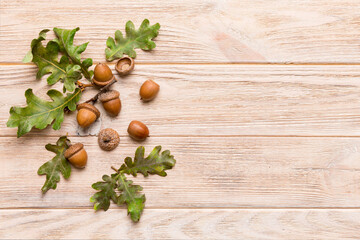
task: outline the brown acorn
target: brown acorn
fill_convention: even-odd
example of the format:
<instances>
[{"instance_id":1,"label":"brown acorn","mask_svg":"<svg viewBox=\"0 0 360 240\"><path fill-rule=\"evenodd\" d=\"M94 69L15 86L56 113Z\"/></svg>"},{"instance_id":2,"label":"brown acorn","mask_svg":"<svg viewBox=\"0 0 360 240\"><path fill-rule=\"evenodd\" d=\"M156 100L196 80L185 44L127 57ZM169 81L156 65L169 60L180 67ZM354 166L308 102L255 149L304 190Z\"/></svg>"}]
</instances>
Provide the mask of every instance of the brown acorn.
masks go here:
<instances>
[{"instance_id":1,"label":"brown acorn","mask_svg":"<svg viewBox=\"0 0 360 240\"><path fill-rule=\"evenodd\" d=\"M118 72L120 76L124 76L129 74L134 68L134 62L133 58L129 57L125 56L127 57L121 57L123 58L119 59L115 66L116 71Z\"/></svg>"},{"instance_id":2,"label":"brown acorn","mask_svg":"<svg viewBox=\"0 0 360 240\"><path fill-rule=\"evenodd\" d=\"M85 128L89 126L100 117L100 113L98 109L94 106L92 104L86 103L82 103L77 106L78 113L77 114L77 121L80 126L84 128Z\"/></svg>"},{"instance_id":3,"label":"brown acorn","mask_svg":"<svg viewBox=\"0 0 360 240\"><path fill-rule=\"evenodd\" d=\"M113 75L111 70L108 66L108 65L102 63L98 63L95 68L94 71L93 83L98 86L101 87L105 86L106 85L112 81L114 79L115 79L114 75Z\"/></svg>"},{"instance_id":4,"label":"brown acorn","mask_svg":"<svg viewBox=\"0 0 360 240\"><path fill-rule=\"evenodd\" d=\"M120 140L119 134L115 130L110 128L107 128L100 131L98 137L98 141L100 148L106 151L111 151L116 148L119 144Z\"/></svg>"},{"instance_id":5,"label":"brown acorn","mask_svg":"<svg viewBox=\"0 0 360 240\"><path fill-rule=\"evenodd\" d=\"M99 99L102 103L105 110L109 113L115 116L117 116L119 113L121 109L121 104L120 97L119 99L120 94L118 91L114 90L111 90L101 94L99 97Z\"/></svg>"},{"instance_id":6,"label":"brown acorn","mask_svg":"<svg viewBox=\"0 0 360 240\"><path fill-rule=\"evenodd\" d=\"M149 130L145 124L139 121L134 120L134 121L131 122L128 127L128 130L127 130L130 136L134 139L140 141L145 140L149 135Z\"/></svg>"},{"instance_id":7,"label":"brown acorn","mask_svg":"<svg viewBox=\"0 0 360 240\"><path fill-rule=\"evenodd\" d=\"M145 101L149 101L155 98L159 91L160 87L159 85L152 80L148 80L144 82L141 87L139 93L141 97L141 100Z\"/></svg>"},{"instance_id":8,"label":"brown acorn","mask_svg":"<svg viewBox=\"0 0 360 240\"><path fill-rule=\"evenodd\" d=\"M67 158L71 164L78 168L84 168L87 162L87 153L83 147L83 144L79 143L77 143L72 145L64 152L64 153L65 158Z\"/></svg>"}]
</instances>

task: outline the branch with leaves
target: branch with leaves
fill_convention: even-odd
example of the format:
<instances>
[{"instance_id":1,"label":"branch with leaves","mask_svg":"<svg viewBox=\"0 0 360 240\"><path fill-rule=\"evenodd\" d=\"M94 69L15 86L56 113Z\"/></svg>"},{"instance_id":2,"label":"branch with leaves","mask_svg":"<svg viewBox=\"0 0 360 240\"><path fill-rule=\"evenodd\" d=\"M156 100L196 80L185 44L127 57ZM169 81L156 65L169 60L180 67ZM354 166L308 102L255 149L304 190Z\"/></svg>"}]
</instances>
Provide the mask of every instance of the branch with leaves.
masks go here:
<instances>
[{"instance_id":1,"label":"branch with leaves","mask_svg":"<svg viewBox=\"0 0 360 240\"><path fill-rule=\"evenodd\" d=\"M46 34L51 30L47 29L40 31L39 36L32 40L30 50L23 59L24 63L32 62L39 67L35 78L40 79L46 75L48 85L53 85L59 82L63 83L63 93L53 89L49 90L46 94L51 98L51 102L44 100L35 95L32 89L26 89L25 94L27 106L23 107L11 107L9 119L7 123L7 127L18 127L17 138L29 132L32 128L43 129L50 125L55 131L61 128L65 112L75 111L82 94L86 87L94 86L92 79L94 72L88 69L94 64L91 58L82 59L81 54L86 50L88 42L81 44L77 46L73 44L74 38L80 28L68 29L53 28L56 38L49 41L46 46L42 43L46 40ZM119 169L112 167L116 172L110 175L103 175L102 181L93 184L92 188L98 191L89 200L94 203L94 210L104 209L108 211L111 201L119 205L126 204L131 220L138 222L145 205L145 195L141 193L142 187L138 185L134 185L132 181L126 178L126 174L136 176L139 172L146 177L150 174L156 174L163 177L167 175L166 171L173 168L176 161L167 149L161 153L161 146L157 146L145 159L144 155L145 150L142 146L136 149L134 160L128 156ZM46 175L45 183L41 189L44 194L50 189L56 189L61 174L67 180L72 172L70 163L76 167L84 167L87 160L87 155L81 143L72 144L66 135L58 139L56 144L47 144L44 148L56 154L52 159L42 165L38 170L38 175ZM127 22L125 27L126 37L118 29L115 33L115 40L111 36L107 39L105 52L106 60L110 61L120 58L125 54L132 58L136 57L135 49L152 50L157 46L153 40L158 34L161 24L150 25L149 20L145 19L137 30L131 21ZM113 79L100 89L96 95L85 102L94 104L98 99L99 95L107 91L117 80ZM79 81L84 77L91 83L85 84Z\"/></svg>"},{"instance_id":2,"label":"branch with leaves","mask_svg":"<svg viewBox=\"0 0 360 240\"><path fill-rule=\"evenodd\" d=\"M140 217L145 205L145 195L140 193L142 187L138 185L133 185L132 181L126 179L125 174L130 174L136 177L138 172L146 176L150 174L156 174L164 177L168 174L164 171L171 169L175 166L176 161L172 155L171 155L169 150L161 151L161 146L156 146L150 154L145 158L144 156L145 148L141 146L136 149L134 160L130 157L125 158L124 162L119 169L113 167L111 168L117 172L110 175L103 175L103 181L97 182L92 185L92 188L99 191L90 198L90 201L94 203L94 209L97 210L102 209L106 211L108 210L111 201L118 205L127 204L128 213L133 221L135 222L139 221Z\"/></svg>"},{"instance_id":3,"label":"branch with leaves","mask_svg":"<svg viewBox=\"0 0 360 240\"><path fill-rule=\"evenodd\" d=\"M76 111L76 105L81 97L81 90L75 83L84 76L90 80L93 72L88 70L92 63L92 59L85 59L82 63L80 54L86 49L88 42L79 46L74 46L73 41L75 34L80 28L69 30L53 28L57 38L48 42L45 48L42 43L46 38L46 33L50 30L46 29L41 31L38 38L32 40L31 45L31 49L26 55L22 61L26 63L31 61L38 66L37 79L39 79L45 75L50 74L47 79L48 85L53 85L59 81L63 82L63 89L64 93L67 91L73 93L69 93L65 96L57 90L51 89L46 93L53 101L46 101L34 95L32 89L27 89L25 93L27 107L11 107L10 112L10 117L7 123L7 127L18 127L17 137L20 137L29 132L34 127L39 129L43 129L52 124L54 130L59 130L64 119L64 110L71 111ZM60 59L59 54L63 54Z\"/></svg>"},{"instance_id":4,"label":"branch with leaves","mask_svg":"<svg viewBox=\"0 0 360 240\"><path fill-rule=\"evenodd\" d=\"M41 30L38 37L32 40L30 50L23 59L23 63L33 62L38 66L37 79L41 79L43 76L48 75L47 80L48 85L53 85L59 82L63 82L63 92L71 92L64 96L58 91L51 89L47 93L53 101L46 101L41 99L33 94L32 89L27 89L25 95L28 105L25 107L11 107L10 112L10 117L7 123L7 127L18 127L17 136L20 137L29 132L33 128L43 129L52 124L54 130L59 130L64 119L64 112L75 111L76 105L80 100L82 91L93 84L84 84L79 81L83 76L92 83L93 71L88 69L93 65L93 60L89 58L82 60L81 55L87 48L88 42L82 44L77 46L73 44L75 35L79 28L69 30L67 29L53 28L56 38L49 41L44 47L43 43L46 39L46 34L51 30L47 29ZM149 20L145 19L138 30L135 30L134 24L129 20L126 24L126 35L125 39L118 29L115 34L115 40L109 36L107 41L106 58L110 61L123 56L123 54L127 54L131 57L136 57L135 47L145 50L151 50L156 46L152 39L156 37L160 28L158 23L150 27ZM96 102L99 94L107 90L115 82L112 82L101 89L99 93L86 102Z\"/></svg>"}]
</instances>

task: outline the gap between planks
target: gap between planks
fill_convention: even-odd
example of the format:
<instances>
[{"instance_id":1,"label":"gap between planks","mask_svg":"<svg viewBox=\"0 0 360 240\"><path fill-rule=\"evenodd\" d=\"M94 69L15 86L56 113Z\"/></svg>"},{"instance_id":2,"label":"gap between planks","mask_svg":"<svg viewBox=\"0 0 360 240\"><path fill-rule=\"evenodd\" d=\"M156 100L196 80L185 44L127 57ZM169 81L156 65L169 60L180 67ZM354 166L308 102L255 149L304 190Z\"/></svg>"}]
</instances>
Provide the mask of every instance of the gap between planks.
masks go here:
<instances>
[{"instance_id":1,"label":"gap between planks","mask_svg":"<svg viewBox=\"0 0 360 240\"><path fill-rule=\"evenodd\" d=\"M178 210L360 210L360 207L145 207L146 209L159 210L173 210L171 209ZM93 207L58 207L60 208L48 207L7 207L5 208L0 208L0 211L5 210L93 210ZM110 209L127 209L127 207L123 206L117 206Z\"/></svg>"},{"instance_id":2,"label":"gap between planks","mask_svg":"<svg viewBox=\"0 0 360 240\"><path fill-rule=\"evenodd\" d=\"M148 137L165 138L179 138L177 137L186 138L237 138L241 137L248 138L360 138L360 136L332 135L152 135ZM45 136L43 135L26 135L20 137L22 138L26 138L47 137L59 137L65 135L63 134L49 134ZM85 135L87 136L74 135L66 134L67 137L97 137L97 135ZM0 138L18 137L16 135L0 135ZM119 135L120 138L128 137L128 135Z\"/></svg>"},{"instance_id":3,"label":"gap between planks","mask_svg":"<svg viewBox=\"0 0 360 240\"><path fill-rule=\"evenodd\" d=\"M151 62L143 63L145 62L136 63L136 65L221 65L266 65L285 66L289 65L300 66L304 65L305 66L328 66L326 65L333 66L360 66L360 63L356 62L337 63L333 62L227 62L229 63L223 62L191 62L193 63L185 62L160 62L162 63ZM33 65L33 63L11 62L0 62L0 66L12 66L21 65L19 66L28 65ZM102 61L105 62L110 65L115 65L116 61L111 62L107 62L106 60ZM95 60L94 65L96 62Z\"/></svg>"}]
</instances>

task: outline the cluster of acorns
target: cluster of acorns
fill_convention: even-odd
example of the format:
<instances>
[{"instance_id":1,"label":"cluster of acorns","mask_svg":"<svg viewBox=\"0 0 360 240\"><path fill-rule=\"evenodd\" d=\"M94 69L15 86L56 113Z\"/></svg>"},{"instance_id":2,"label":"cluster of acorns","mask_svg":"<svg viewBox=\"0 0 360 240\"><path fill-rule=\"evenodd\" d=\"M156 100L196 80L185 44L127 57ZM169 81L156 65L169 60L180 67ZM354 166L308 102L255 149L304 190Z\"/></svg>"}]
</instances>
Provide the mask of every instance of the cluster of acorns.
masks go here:
<instances>
[{"instance_id":1,"label":"cluster of acorns","mask_svg":"<svg viewBox=\"0 0 360 240\"><path fill-rule=\"evenodd\" d=\"M92 103L85 102L77 105L77 122L81 127L86 128L96 121L100 116L100 112ZM113 116L117 116L121 109L120 93L115 90L107 90L99 95L98 99L100 100L106 112ZM72 145L65 151L64 156L76 167L81 168L85 167L87 160L87 154L82 143L77 143ZM116 148L120 141L119 134L113 129L107 128L100 131L98 135L98 143L101 148L106 151L110 151ZM108 65L100 63L95 66L94 72L93 85L96 87L104 87L116 79ZM138 141L144 141L149 135L149 129L144 123L136 120L130 122L127 131L132 138ZM160 88L160 86L152 80L146 80L142 85L139 92L142 101L149 101L155 98ZM134 60L129 57L122 57L114 67L121 77L130 73L134 68Z\"/></svg>"}]
</instances>

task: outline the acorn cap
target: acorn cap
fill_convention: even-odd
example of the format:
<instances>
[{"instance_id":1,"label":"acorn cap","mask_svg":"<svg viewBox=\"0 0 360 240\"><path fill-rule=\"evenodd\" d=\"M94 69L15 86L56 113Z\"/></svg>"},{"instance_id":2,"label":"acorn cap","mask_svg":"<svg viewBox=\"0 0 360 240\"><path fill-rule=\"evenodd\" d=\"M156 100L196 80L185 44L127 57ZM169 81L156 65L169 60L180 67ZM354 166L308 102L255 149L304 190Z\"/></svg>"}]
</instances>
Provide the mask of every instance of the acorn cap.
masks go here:
<instances>
[{"instance_id":1,"label":"acorn cap","mask_svg":"<svg viewBox=\"0 0 360 240\"><path fill-rule=\"evenodd\" d=\"M92 78L93 83L97 86L103 87L104 86L105 86L113 80L115 79L115 76L111 76L113 77L109 80L105 82L97 81L94 76L93 80Z\"/></svg>"},{"instance_id":2,"label":"acorn cap","mask_svg":"<svg viewBox=\"0 0 360 240\"><path fill-rule=\"evenodd\" d=\"M92 104L86 103L82 103L77 105L77 110L84 109L86 109L92 111L96 116L96 118L99 118L100 117L100 113L98 109L94 106Z\"/></svg>"},{"instance_id":3,"label":"acorn cap","mask_svg":"<svg viewBox=\"0 0 360 240\"><path fill-rule=\"evenodd\" d=\"M118 60L118 61L115 66L116 71L122 76L129 74L134 68L134 62L133 58L125 56Z\"/></svg>"},{"instance_id":4,"label":"acorn cap","mask_svg":"<svg viewBox=\"0 0 360 240\"><path fill-rule=\"evenodd\" d=\"M114 90L111 90L103 93L99 96L99 100L102 102L106 102L114 99L119 98L120 94L118 91Z\"/></svg>"},{"instance_id":5,"label":"acorn cap","mask_svg":"<svg viewBox=\"0 0 360 240\"><path fill-rule=\"evenodd\" d=\"M77 143L72 145L64 152L64 154L65 158L69 158L74 155L74 154L78 152L83 148L83 144L81 143Z\"/></svg>"}]
</instances>

